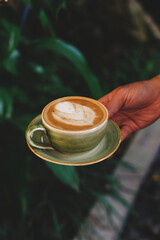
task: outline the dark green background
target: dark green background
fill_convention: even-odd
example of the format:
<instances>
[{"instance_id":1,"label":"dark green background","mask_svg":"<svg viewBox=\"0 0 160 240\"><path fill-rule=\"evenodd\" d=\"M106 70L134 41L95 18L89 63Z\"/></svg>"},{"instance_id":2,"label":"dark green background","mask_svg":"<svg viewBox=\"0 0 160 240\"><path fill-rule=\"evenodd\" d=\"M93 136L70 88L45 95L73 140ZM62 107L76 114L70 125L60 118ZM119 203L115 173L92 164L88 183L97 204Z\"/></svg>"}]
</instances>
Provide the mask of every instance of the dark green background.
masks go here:
<instances>
[{"instance_id":1,"label":"dark green background","mask_svg":"<svg viewBox=\"0 0 160 240\"><path fill-rule=\"evenodd\" d=\"M25 143L25 130L32 119L38 115L47 103L59 97L71 95L79 95L91 97L97 99L108 93L115 88L123 84L148 79L159 73L160 52L158 40L150 38L145 42L139 42L126 33L123 22L117 22L112 12L111 16L106 13L106 9L110 7L110 1L103 1L79 0L75 1L55 0L38 1L34 0L20 0L18 5L9 3L0 5L0 240L34 239L47 240L71 240L80 227L93 202L97 199L105 205L106 210L109 214L114 210L110 204L104 201L102 193L109 193L126 205L125 201L116 193L117 182L112 176L112 172L118 163L125 164L121 158L121 152L112 159L92 166L78 168L61 166L47 163L32 154ZM156 3L152 6L149 1L140 1L159 25L159 18ZM105 184L109 186L106 191Z\"/></svg>"}]
</instances>

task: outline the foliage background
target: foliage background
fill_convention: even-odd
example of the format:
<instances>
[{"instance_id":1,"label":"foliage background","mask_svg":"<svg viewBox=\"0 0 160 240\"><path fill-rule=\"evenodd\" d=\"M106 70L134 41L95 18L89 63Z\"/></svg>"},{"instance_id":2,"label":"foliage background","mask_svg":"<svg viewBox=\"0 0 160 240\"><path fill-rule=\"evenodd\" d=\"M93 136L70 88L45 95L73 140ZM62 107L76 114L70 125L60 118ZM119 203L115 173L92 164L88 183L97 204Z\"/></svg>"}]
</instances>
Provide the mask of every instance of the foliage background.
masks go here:
<instances>
[{"instance_id":1,"label":"foliage background","mask_svg":"<svg viewBox=\"0 0 160 240\"><path fill-rule=\"evenodd\" d=\"M30 152L26 145L24 136L26 128L32 119L39 114L44 106L53 99L68 95L79 95L91 97L97 99L120 85L135 81L139 81L150 78L159 73L159 60L160 56L159 41L151 32L145 32L146 38L135 37L128 29L134 28L133 23L128 26L122 13L117 7L123 1L96 1L86 0L66 1L48 0L44 1L28 0L12 1L0 5L0 129L1 133L0 144L0 239L4 240L9 239L58 239L70 240L78 230L84 218L95 200L103 201L102 194L106 192L113 195L125 204L122 198L116 194L117 181L112 178L112 172L118 163L125 164L120 158L121 152L110 161L106 161L92 166L78 168L61 166L47 163L39 159ZM158 25L160 21L156 10L156 4L152 8L148 1L140 1ZM109 203L105 203L108 214L113 210ZM144 30L140 24L140 33Z\"/></svg>"}]
</instances>

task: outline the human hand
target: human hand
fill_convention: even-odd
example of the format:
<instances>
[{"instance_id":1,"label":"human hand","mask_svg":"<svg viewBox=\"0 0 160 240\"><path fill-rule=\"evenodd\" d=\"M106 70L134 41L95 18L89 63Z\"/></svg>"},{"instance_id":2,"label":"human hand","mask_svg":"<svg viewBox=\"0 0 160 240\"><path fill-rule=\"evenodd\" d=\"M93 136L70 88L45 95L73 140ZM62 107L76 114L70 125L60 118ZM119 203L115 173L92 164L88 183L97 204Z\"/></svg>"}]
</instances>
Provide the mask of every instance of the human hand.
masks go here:
<instances>
[{"instance_id":1,"label":"human hand","mask_svg":"<svg viewBox=\"0 0 160 240\"><path fill-rule=\"evenodd\" d=\"M109 114L109 118L113 120L120 126L121 130L121 139L122 141L130 134L151 124L160 117L160 74L158 76L150 80L146 81L136 82L119 87L114 90L108 94L99 99L100 102L105 105L108 110Z\"/></svg>"}]
</instances>

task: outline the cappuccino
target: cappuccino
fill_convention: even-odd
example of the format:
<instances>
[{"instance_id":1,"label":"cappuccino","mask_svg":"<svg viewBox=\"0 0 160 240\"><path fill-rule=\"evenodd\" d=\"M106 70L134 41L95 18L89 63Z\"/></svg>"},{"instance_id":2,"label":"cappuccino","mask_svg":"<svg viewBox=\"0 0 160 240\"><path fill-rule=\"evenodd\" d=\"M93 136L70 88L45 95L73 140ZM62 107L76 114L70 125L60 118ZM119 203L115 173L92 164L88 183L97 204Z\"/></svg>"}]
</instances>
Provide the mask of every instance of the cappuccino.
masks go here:
<instances>
[{"instance_id":1,"label":"cappuccino","mask_svg":"<svg viewBox=\"0 0 160 240\"><path fill-rule=\"evenodd\" d=\"M41 116L42 124L32 126L27 133L27 138L29 143L34 147L42 149L54 149L60 152L67 153L78 153L88 151L92 149L98 145L105 135L108 121L108 112L106 108L99 102L93 99L85 97L75 96L70 97L66 97L54 100L44 107ZM32 139L36 131L39 136L40 144Z\"/></svg>"},{"instance_id":2,"label":"cappuccino","mask_svg":"<svg viewBox=\"0 0 160 240\"><path fill-rule=\"evenodd\" d=\"M86 130L94 128L104 122L107 117L107 112L104 106L97 101L93 99L91 99L84 97L72 96L74 97L66 97L55 100L47 105L44 109L42 113L43 118L46 124L53 128L70 131L79 131Z\"/></svg>"}]
</instances>

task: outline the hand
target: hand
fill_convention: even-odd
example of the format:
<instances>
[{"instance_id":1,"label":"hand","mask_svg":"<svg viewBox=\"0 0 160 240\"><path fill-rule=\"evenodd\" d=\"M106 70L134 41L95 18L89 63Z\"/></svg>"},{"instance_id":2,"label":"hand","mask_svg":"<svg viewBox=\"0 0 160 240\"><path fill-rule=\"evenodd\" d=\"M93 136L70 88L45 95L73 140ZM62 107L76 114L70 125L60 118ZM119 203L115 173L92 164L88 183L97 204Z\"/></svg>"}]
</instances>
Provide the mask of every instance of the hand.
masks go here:
<instances>
[{"instance_id":1,"label":"hand","mask_svg":"<svg viewBox=\"0 0 160 240\"><path fill-rule=\"evenodd\" d=\"M105 105L108 110L109 114L109 118L113 119L120 126L121 130L121 139L122 141L131 133L138 130L148 126L160 117L160 74L158 76L150 80L146 81L136 82L119 87L114 90L108 94L99 99L100 102Z\"/></svg>"}]
</instances>

